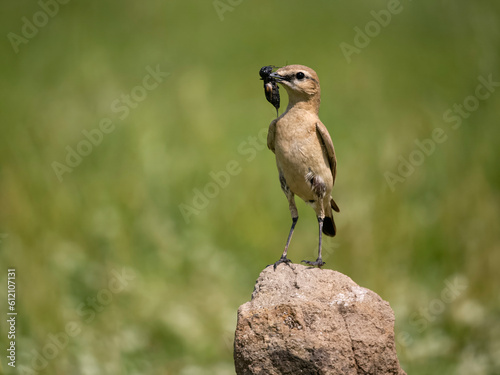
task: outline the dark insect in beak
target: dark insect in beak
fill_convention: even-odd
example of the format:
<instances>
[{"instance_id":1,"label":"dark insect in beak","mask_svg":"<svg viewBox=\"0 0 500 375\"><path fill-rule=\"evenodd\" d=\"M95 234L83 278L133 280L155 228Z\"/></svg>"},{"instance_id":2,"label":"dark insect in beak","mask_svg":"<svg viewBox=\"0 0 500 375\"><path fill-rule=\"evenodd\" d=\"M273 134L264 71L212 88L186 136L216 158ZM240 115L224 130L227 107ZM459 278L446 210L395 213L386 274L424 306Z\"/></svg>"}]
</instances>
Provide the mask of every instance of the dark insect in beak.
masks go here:
<instances>
[{"instance_id":1,"label":"dark insect in beak","mask_svg":"<svg viewBox=\"0 0 500 375\"><path fill-rule=\"evenodd\" d=\"M265 66L260 69L259 75L264 82L264 87L266 99L275 107L277 112L278 117L278 110L280 106L280 101L279 88L276 81L274 77L271 76L272 71L274 66Z\"/></svg>"}]
</instances>

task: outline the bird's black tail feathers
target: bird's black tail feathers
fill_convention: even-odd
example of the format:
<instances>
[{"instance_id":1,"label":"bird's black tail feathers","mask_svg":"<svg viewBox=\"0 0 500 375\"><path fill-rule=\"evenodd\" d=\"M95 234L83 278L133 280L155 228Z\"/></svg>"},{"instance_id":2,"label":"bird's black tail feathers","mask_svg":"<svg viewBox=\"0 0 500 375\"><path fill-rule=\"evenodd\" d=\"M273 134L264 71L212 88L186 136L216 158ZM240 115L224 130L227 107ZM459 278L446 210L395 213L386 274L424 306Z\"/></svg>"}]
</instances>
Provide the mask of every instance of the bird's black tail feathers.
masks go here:
<instances>
[{"instance_id":1,"label":"bird's black tail feathers","mask_svg":"<svg viewBox=\"0 0 500 375\"><path fill-rule=\"evenodd\" d=\"M336 235L336 228L335 223L333 218L333 214L330 210L330 216L325 216L323 224L323 230L322 230L325 235L333 237ZM332 209L337 212L340 212L340 210L332 197L330 203Z\"/></svg>"},{"instance_id":2,"label":"bird's black tail feathers","mask_svg":"<svg viewBox=\"0 0 500 375\"><path fill-rule=\"evenodd\" d=\"M333 237L336 235L336 227L334 222L333 217L328 217L327 215L324 219L323 225L323 229L322 230L325 235Z\"/></svg>"}]
</instances>

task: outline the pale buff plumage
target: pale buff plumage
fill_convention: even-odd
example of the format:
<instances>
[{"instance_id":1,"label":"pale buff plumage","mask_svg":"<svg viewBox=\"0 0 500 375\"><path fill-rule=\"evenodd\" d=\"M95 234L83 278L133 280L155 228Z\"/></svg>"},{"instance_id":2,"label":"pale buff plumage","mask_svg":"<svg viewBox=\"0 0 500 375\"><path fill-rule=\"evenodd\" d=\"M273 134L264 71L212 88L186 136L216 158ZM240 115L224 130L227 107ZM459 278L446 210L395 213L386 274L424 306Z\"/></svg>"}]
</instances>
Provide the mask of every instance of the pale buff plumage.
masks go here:
<instances>
[{"instance_id":1,"label":"pale buff plumage","mask_svg":"<svg viewBox=\"0 0 500 375\"><path fill-rule=\"evenodd\" d=\"M268 135L268 146L275 154L282 188L288 200L293 222L283 255L275 265L291 262L286 258L288 248L298 216L294 195L298 196L313 207L317 216L320 230L319 237L318 259L314 262L304 261L309 264L320 267L324 264L321 255L322 232L333 237L336 231L333 219L332 208L338 212L338 207L330 196L336 178L336 159L333 144L327 129L319 119L318 114L320 103L320 87L318 77L314 70L302 65L289 65L279 69L270 75L287 90L289 98L289 103L285 112L270 124Z\"/></svg>"}]
</instances>

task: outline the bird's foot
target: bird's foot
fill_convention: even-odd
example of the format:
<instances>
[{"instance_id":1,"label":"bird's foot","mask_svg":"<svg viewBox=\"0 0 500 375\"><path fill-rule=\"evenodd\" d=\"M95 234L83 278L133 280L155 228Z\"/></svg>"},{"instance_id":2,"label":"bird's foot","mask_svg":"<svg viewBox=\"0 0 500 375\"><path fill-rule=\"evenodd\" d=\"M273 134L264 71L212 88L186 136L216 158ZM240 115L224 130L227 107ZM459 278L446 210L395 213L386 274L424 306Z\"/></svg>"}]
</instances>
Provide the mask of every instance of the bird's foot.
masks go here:
<instances>
[{"instance_id":1,"label":"bird's foot","mask_svg":"<svg viewBox=\"0 0 500 375\"><path fill-rule=\"evenodd\" d=\"M284 263L288 265L293 262L285 256L282 256L278 261L274 263L274 270L276 270L277 266L282 263Z\"/></svg>"},{"instance_id":2,"label":"bird's foot","mask_svg":"<svg viewBox=\"0 0 500 375\"><path fill-rule=\"evenodd\" d=\"M305 260L302 260L302 262L307 264L313 267L317 267L320 268L327 263L323 262L321 258L319 258L314 262L309 261Z\"/></svg>"}]
</instances>

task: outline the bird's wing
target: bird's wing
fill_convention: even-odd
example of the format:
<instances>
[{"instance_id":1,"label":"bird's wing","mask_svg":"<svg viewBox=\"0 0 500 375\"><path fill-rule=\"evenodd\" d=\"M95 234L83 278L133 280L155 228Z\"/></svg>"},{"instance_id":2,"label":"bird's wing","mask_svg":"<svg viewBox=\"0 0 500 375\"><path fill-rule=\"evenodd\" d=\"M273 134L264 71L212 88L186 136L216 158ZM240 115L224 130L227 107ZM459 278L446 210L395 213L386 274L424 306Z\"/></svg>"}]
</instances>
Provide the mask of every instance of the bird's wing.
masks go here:
<instances>
[{"instance_id":1,"label":"bird's wing","mask_svg":"<svg viewBox=\"0 0 500 375\"><path fill-rule=\"evenodd\" d=\"M267 139L267 145L270 150L274 153L275 151L275 134L277 119L274 119L269 126L268 134Z\"/></svg>"},{"instance_id":2,"label":"bird's wing","mask_svg":"<svg viewBox=\"0 0 500 375\"><path fill-rule=\"evenodd\" d=\"M333 143L328 131L324 124L320 121L316 123L316 130L320 140L327 154L327 157L329 161L332 174L333 178L333 183L335 182L336 174L336 167L337 163Z\"/></svg>"}]
</instances>

